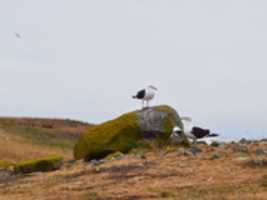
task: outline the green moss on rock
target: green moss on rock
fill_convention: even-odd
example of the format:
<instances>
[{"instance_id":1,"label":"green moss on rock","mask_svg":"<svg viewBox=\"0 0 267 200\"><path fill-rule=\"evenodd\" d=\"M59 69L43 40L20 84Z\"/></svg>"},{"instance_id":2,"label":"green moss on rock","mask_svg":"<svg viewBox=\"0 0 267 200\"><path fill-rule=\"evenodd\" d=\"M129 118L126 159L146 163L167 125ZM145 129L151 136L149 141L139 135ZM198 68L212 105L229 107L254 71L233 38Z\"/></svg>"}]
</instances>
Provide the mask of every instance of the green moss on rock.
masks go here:
<instances>
[{"instance_id":1,"label":"green moss on rock","mask_svg":"<svg viewBox=\"0 0 267 200\"><path fill-rule=\"evenodd\" d=\"M28 160L17 163L14 167L15 168L15 172L20 173L25 173L40 172L44 172L56 170L60 168L63 164L63 158L60 156L53 156L49 157L45 157L40 159L32 160Z\"/></svg>"},{"instance_id":2,"label":"green moss on rock","mask_svg":"<svg viewBox=\"0 0 267 200\"><path fill-rule=\"evenodd\" d=\"M118 151L125 152L134 147L137 146L137 140L141 137L139 129L136 122L137 120L137 116L135 112L129 113L122 116L114 120L109 121L89 129L86 133L81 136L74 148L74 157L77 159L88 158L88 157L92 158L96 158L103 157L108 154L118 150Z\"/></svg>"},{"instance_id":3,"label":"green moss on rock","mask_svg":"<svg viewBox=\"0 0 267 200\"><path fill-rule=\"evenodd\" d=\"M9 161L4 160L0 160L0 168L8 168L14 166L14 163Z\"/></svg>"},{"instance_id":4,"label":"green moss on rock","mask_svg":"<svg viewBox=\"0 0 267 200\"><path fill-rule=\"evenodd\" d=\"M90 129L80 137L74 148L74 155L75 159L87 159L102 158L111 153L118 151L124 153L135 147L136 147L140 144L140 140L148 137L151 138L159 138L168 139L171 133L174 126L183 126L179 116L175 110L168 106L163 105L136 111L125 114L115 119L96 126Z\"/></svg>"}]
</instances>

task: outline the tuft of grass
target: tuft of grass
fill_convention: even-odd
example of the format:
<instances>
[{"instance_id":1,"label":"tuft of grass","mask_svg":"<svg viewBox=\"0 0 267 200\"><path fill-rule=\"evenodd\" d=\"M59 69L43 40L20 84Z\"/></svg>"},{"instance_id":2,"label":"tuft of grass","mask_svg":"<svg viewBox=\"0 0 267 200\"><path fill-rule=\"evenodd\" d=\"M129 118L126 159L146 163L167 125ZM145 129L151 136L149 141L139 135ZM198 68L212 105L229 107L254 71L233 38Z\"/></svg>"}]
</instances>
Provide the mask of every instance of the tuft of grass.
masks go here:
<instances>
[{"instance_id":1,"label":"tuft of grass","mask_svg":"<svg viewBox=\"0 0 267 200\"><path fill-rule=\"evenodd\" d=\"M82 196L90 199L91 200L98 197L99 196L97 192L93 191L87 191L83 193Z\"/></svg>"},{"instance_id":2,"label":"tuft of grass","mask_svg":"<svg viewBox=\"0 0 267 200\"><path fill-rule=\"evenodd\" d=\"M169 191L161 191L160 193L160 197L163 198L168 198L176 196L175 195L173 192Z\"/></svg>"}]
</instances>

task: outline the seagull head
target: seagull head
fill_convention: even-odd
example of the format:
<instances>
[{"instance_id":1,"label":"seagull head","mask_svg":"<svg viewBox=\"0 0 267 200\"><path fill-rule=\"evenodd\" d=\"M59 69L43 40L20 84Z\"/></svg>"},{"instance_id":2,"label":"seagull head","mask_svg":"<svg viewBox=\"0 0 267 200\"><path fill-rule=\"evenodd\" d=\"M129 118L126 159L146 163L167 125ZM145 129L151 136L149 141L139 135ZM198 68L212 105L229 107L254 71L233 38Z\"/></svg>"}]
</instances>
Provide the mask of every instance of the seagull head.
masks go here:
<instances>
[{"instance_id":1,"label":"seagull head","mask_svg":"<svg viewBox=\"0 0 267 200\"><path fill-rule=\"evenodd\" d=\"M182 129L180 127L176 126L173 128L173 132L179 134L183 133L182 132Z\"/></svg>"},{"instance_id":2,"label":"seagull head","mask_svg":"<svg viewBox=\"0 0 267 200\"><path fill-rule=\"evenodd\" d=\"M147 88L157 91L159 90L155 87L156 86L151 85L150 84Z\"/></svg>"}]
</instances>

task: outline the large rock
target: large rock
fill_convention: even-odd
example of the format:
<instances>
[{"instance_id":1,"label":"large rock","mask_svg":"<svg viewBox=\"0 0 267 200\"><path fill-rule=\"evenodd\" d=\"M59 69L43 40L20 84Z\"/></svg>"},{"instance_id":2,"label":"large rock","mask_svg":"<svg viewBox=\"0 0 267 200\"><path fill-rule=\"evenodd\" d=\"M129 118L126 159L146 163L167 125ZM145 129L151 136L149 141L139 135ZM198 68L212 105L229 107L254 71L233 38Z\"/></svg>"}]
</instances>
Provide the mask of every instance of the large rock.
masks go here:
<instances>
[{"instance_id":1,"label":"large rock","mask_svg":"<svg viewBox=\"0 0 267 200\"><path fill-rule=\"evenodd\" d=\"M115 119L96 126L92 128L88 129L88 131L80 137L74 148L74 155L75 159L84 159L88 160L96 158L101 158L112 152L119 151L124 153L128 151L132 148L138 146L138 141L144 138L161 138L167 140L171 133L174 126L178 126L183 129L183 125L177 112L172 108L168 106L162 105L164 106L158 106L132 112L123 115Z\"/></svg>"}]
</instances>

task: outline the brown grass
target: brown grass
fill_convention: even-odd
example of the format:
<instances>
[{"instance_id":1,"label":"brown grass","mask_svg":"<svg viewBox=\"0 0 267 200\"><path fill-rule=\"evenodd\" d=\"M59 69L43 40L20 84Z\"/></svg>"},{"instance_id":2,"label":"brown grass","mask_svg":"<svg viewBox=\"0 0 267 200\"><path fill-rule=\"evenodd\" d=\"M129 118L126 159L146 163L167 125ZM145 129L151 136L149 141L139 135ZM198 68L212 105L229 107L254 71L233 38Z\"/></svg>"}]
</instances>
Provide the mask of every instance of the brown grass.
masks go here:
<instances>
[{"instance_id":1,"label":"brown grass","mask_svg":"<svg viewBox=\"0 0 267 200\"><path fill-rule=\"evenodd\" d=\"M79 161L75 163L66 163L61 170L49 173L36 174L29 176L17 177L9 182L0 182L0 200L18 200L31 200L38 199L59 200L63 199L80 200L136 200L143 199L147 200L158 199L204 200L234 200L238 199L247 200L260 200L267 199L267 190L266 183L267 167L258 166L250 166L250 160L238 160L239 154L233 150L233 146L229 144L223 147L216 147L198 146L204 151L197 156L185 156L179 151L172 151L162 152L161 150L155 151L150 151L145 153L146 159L139 158L141 156L128 155L124 159L115 161L109 161L95 166ZM248 145L250 159L266 159L263 157L258 157L253 153L255 148L260 145ZM217 152L222 156L218 159L214 160L211 159L213 152ZM267 148L267 144L260 144L261 148Z\"/></svg>"}]
</instances>

